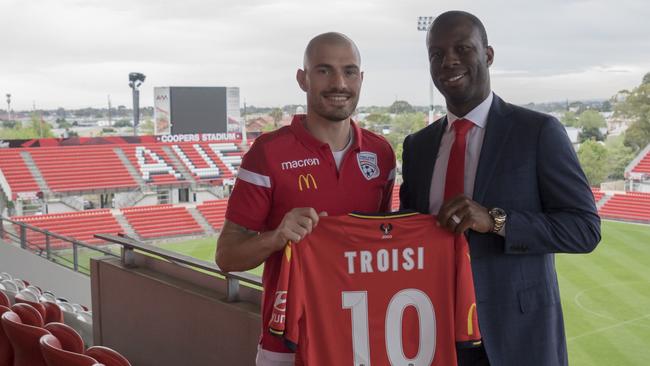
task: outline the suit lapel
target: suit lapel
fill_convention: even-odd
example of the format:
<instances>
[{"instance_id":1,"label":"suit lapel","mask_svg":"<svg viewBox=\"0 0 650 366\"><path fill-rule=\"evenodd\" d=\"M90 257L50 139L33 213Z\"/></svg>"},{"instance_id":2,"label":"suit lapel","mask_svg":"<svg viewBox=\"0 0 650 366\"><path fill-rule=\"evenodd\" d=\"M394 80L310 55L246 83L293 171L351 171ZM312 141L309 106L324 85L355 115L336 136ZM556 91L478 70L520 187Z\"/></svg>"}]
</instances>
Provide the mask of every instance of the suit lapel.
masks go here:
<instances>
[{"instance_id":1,"label":"suit lapel","mask_svg":"<svg viewBox=\"0 0 650 366\"><path fill-rule=\"evenodd\" d=\"M473 195L473 200L480 203L484 201L484 197L497 165L500 159L504 144L513 122L506 117L511 111L510 107L500 98L495 93L488 117L488 121L481 150L475 181Z\"/></svg>"},{"instance_id":2,"label":"suit lapel","mask_svg":"<svg viewBox=\"0 0 650 366\"><path fill-rule=\"evenodd\" d=\"M428 213L429 209L429 202L431 182L435 164L439 149L441 140L447 125L447 118L445 117L427 127L428 131L423 140L430 143L419 144L420 148L417 152L419 156L417 158L418 163L417 166L417 176L421 178L416 197L421 197L426 199L419 199L417 203L417 210L420 212Z\"/></svg>"}]
</instances>

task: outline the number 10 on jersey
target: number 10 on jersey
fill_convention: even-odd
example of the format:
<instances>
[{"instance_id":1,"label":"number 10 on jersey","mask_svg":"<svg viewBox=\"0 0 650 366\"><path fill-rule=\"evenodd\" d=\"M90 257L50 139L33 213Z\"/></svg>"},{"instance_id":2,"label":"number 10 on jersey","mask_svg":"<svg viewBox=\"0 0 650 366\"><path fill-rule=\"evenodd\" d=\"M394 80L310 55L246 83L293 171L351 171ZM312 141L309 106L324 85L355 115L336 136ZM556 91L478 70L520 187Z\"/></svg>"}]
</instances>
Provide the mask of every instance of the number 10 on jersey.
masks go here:
<instances>
[{"instance_id":1,"label":"number 10 on jersey","mask_svg":"<svg viewBox=\"0 0 650 366\"><path fill-rule=\"evenodd\" d=\"M418 366L429 366L433 361L436 343L436 324L434 307L429 297L423 292L417 289L403 289L392 297L386 310L384 331L385 337L386 352L391 365ZM351 310L352 330L353 362L353 366L370 366L370 351L368 316L368 302L367 291L343 291L342 296L342 308ZM403 351L402 336L402 317L405 310L408 306L413 306L417 312L419 319L419 345L417 355L413 358L407 358Z\"/></svg>"}]
</instances>

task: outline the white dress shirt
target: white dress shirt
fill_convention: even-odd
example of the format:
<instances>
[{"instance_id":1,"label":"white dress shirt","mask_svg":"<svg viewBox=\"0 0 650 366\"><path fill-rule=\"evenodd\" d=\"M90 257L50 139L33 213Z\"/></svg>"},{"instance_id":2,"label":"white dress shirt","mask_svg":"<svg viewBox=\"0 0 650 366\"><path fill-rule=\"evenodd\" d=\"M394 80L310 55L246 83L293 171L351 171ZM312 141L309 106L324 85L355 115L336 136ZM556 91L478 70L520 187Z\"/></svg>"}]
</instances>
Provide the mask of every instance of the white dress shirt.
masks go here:
<instances>
[{"instance_id":1,"label":"white dress shirt","mask_svg":"<svg viewBox=\"0 0 650 366\"><path fill-rule=\"evenodd\" d=\"M447 116L448 124L442 137L435 163L431 184L429 200L429 213L437 215L443 203L445 186L446 174L450 151L455 139L455 132L453 124L458 119L462 118L472 121L474 125L467 134L467 143L465 159L464 176L464 194L468 197L472 199L476 174L484 138L488 115L493 99L493 94L491 91L488 97L480 104L464 116L459 117L448 111Z\"/></svg>"}]
</instances>

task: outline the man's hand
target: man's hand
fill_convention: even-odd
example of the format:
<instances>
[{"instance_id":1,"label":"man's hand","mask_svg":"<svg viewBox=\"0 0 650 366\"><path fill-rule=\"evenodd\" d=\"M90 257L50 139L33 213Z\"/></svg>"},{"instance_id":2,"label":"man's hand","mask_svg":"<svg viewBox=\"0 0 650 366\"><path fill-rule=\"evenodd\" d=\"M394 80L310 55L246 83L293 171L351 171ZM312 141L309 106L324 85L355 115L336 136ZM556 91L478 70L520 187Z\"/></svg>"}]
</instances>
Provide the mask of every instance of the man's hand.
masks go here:
<instances>
[{"instance_id":1,"label":"man's hand","mask_svg":"<svg viewBox=\"0 0 650 366\"><path fill-rule=\"evenodd\" d=\"M492 218L489 214L487 209L464 195L459 195L444 202L437 217L441 226L457 234L463 233L468 229L482 233L487 233L492 231L494 223Z\"/></svg>"},{"instance_id":2,"label":"man's hand","mask_svg":"<svg viewBox=\"0 0 650 366\"><path fill-rule=\"evenodd\" d=\"M311 232L317 225L319 220L319 215L313 208L305 207L301 208L295 208L286 213L281 222L273 232L274 241L277 247L277 250L282 250L288 241L298 242ZM328 214L321 212L320 216L324 216Z\"/></svg>"}]
</instances>

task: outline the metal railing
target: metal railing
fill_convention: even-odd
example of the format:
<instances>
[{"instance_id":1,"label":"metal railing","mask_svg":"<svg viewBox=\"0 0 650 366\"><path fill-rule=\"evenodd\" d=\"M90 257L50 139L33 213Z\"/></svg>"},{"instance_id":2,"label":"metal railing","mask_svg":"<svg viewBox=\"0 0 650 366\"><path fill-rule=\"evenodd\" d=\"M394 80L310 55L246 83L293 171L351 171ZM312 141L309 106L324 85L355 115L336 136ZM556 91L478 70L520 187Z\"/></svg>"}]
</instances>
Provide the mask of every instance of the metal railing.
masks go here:
<instances>
[{"instance_id":1,"label":"metal railing","mask_svg":"<svg viewBox=\"0 0 650 366\"><path fill-rule=\"evenodd\" d=\"M134 263L134 250L157 256L163 259L179 265L186 266L206 272L224 277L227 285L226 290L226 298L228 302L234 302L239 300L239 296L240 282L257 287L261 287L262 285L260 277L252 274L241 272L224 272L215 264L177 253L140 242L131 238L120 236L104 234L97 234L96 237L106 241L121 245L123 249L122 252L122 262L127 266L132 266Z\"/></svg>"},{"instance_id":2,"label":"metal railing","mask_svg":"<svg viewBox=\"0 0 650 366\"><path fill-rule=\"evenodd\" d=\"M27 250L56 263L71 269L77 272L89 275L89 268L80 260L83 252L83 257L86 258L86 252L90 252L89 258L94 254L107 255L119 258L119 255L115 253L103 246L93 245L62 235L57 234L41 228L36 227L26 223L9 219L4 217L0 217L0 238L20 246L23 249Z\"/></svg>"}]
</instances>

